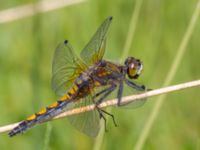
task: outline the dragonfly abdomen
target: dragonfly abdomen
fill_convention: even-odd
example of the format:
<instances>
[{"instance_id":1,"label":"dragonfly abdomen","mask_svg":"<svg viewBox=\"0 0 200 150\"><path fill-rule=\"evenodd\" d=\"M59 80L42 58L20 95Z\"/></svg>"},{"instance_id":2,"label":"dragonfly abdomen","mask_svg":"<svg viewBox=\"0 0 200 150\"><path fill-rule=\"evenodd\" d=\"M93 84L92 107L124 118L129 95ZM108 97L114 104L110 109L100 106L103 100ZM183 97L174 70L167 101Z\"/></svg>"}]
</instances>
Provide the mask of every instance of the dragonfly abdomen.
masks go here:
<instances>
[{"instance_id":1,"label":"dragonfly abdomen","mask_svg":"<svg viewBox=\"0 0 200 150\"><path fill-rule=\"evenodd\" d=\"M9 132L9 136L11 137L13 136L24 132L31 127L39 123L44 122L49 120L53 117L61 113L63 110L67 105L67 104L71 102L70 97L68 99L64 99L64 96L60 98L62 98L62 99L57 101L53 103L47 107L42 109L38 112L30 116L25 120L20 123L19 125ZM65 98L67 98L67 94L66 93Z\"/></svg>"},{"instance_id":2,"label":"dragonfly abdomen","mask_svg":"<svg viewBox=\"0 0 200 150\"><path fill-rule=\"evenodd\" d=\"M68 92L57 101L53 103L45 108L42 109L36 113L30 116L25 120L23 121L9 133L10 138L11 137L17 134L25 132L27 129L39 123L47 121L51 119L55 116L61 113L65 107L66 107L68 103L72 102L75 99L73 99L76 94L78 90L78 86L76 85L74 85Z\"/></svg>"}]
</instances>

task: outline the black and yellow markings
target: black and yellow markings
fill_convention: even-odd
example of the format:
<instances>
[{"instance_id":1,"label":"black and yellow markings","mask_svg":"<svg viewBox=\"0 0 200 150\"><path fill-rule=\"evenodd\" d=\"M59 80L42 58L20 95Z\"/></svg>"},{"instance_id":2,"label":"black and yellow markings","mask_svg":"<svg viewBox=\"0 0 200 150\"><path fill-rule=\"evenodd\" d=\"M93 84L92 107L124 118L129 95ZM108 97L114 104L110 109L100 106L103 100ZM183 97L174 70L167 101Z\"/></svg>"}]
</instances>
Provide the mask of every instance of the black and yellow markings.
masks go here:
<instances>
[{"instance_id":1,"label":"black and yellow markings","mask_svg":"<svg viewBox=\"0 0 200 150\"><path fill-rule=\"evenodd\" d=\"M66 94L59 99L60 101L64 101L69 100L70 96L67 94Z\"/></svg>"},{"instance_id":2,"label":"black and yellow markings","mask_svg":"<svg viewBox=\"0 0 200 150\"><path fill-rule=\"evenodd\" d=\"M44 115L48 110L49 109L56 108L57 107L59 103L57 101L53 103L46 108L41 109L40 111L28 117L26 120L29 121L35 120L38 116Z\"/></svg>"},{"instance_id":3,"label":"black and yellow markings","mask_svg":"<svg viewBox=\"0 0 200 150\"><path fill-rule=\"evenodd\" d=\"M28 117L26 120L29 121L35 120L37 117L38 116L45 114L47 111L47 110L48 109L44 108L42 109L38 112Z\"/></svg>"},{"instance_id":4,"label":"black and yellow markings","mask_svg":"<svg viewBox=\"0 0 200 150\"><path fill-rule=\"evenodd\" d=\"M78 89L78 87L79 86L75 85L69 90L68 94L71 96L75 94Z\"/></svg>"},{"instance_id":5,"label":"black and yellow markings","mask_svg":"<svg viewBox=\"0 0 200 150\"><path fill-rule=\"evenodd\" d=\"M30 121L35 120L37 116L34 114L30 116L26 119L26 120Z\"/></svg>"},{"instance_id":6,"label":"black and yellow markings","mask_svg":"<svg viewBox=\"0 0 200 150\"><path fill-rule=\"evenodd\" d=\"M44 115L48 110L49 109L56 108L59 104L59 102L57 101L53 103L48 106L46 107L48 108L44 108L42 109L38 112L28 117L26 120L31 121L36 119L38 117L36 116ZM70 91L59 99L61 101L65 101L70 99L72 95L74 95L78 89L78 87L79 86L75 85L69 90Z\"/></svg>"},{"instance_id":7,"label":"black and yellow markings","mask_svg":"<svg viewBox=\"0 0 200 150\"><path fill-rule=\"evenodd\" d=\"M26 120L30 121L34 120L39 116L43 115L47 112L47 108L51 108L49 109L54 108L57 106L56 103L54 103L52 104L46 108L41 109L40 111L28 117Z\"/></svg>"},{"instance_id":8,"label":"black and yellow markings","mask_svg":"<svg viewBox=\"0 0 200 150\"><path fill-rule=\"evenodd\" d=\"M53 103L46 108L50 109L55 108L57 107L59 103L57 101Z\"/></svg>"},{"instance_id":9,"label":"black and yellow markings","mask_svg":"<svg viewBox=\"0 0 200 150\"><path fill-rule=\"evenodd\" d=\"M75 92L78 90L78 86L76 85L74 85L73 88Z\"/></svg>"},{"instance_id":10,"label":"black and yellow markings","mask_svg":"<svg viewBox=\"0 0 200 150\"><path fill-rule=\"evenodd\" d=\"M42 109L38 112L35 114L39 116L44 114L48 111L46 110L48 109L44 108Z\"/></svg>"},{"instance_id":11,"label":"black and yellow markings","mask_svg":"<svg viewBox=\"0 0 200 150\"><path fill-rule=\"evenodd\" d=\"M71 96L75 94L75 92L73 88L71 88L68 93L69 93L70 97Z\"/></svg>"}]
</instances>

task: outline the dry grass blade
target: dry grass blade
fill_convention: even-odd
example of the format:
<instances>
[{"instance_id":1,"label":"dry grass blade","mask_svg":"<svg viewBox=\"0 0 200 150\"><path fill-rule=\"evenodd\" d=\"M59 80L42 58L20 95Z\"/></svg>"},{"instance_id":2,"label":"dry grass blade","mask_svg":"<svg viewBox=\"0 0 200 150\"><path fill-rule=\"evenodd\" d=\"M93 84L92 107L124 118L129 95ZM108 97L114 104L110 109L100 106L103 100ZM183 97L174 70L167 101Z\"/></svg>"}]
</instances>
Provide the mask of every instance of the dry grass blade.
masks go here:
<instances>
[{"instance_id":1,"label":"dry grass blade","mask_svg":"<svg viewBox=\"0 0 200 150\"><path fill-rule=\"evenodd\" d=\"M33 4L29 4L12 8L5 10L1 10L0 13L0 24L9 22L23 18L35 15L39 13L43 13L49 11L57 9L71 5L76 4L78 4L85 1L85 0L50 0L42 0L37 3Z\"/></svg>"},{"instance_id":2,"label":"dry grass blade","mask_svg":"<svg viewBox=\"0 0 200 150\"><path fill-rule=\"evenodd\" d=\"M197 87L195 86L200 86L200 80L195 80L197 81L193 81L176 85L167 87L154 90L150 91L140 94L123 97L122 102L123 103L131 102L136 101L141 99L150 97L163 94L172 92L185 89L188 88ZM78 108L77 108L64 112L61 114L53 118L54 119L58 119L63 118L68 116L77 114L82 113L89 111L91 111L95 109L95 105L93 104L94 105L89 105L84 107ZM101 103L100 106L101 108L111 106L113 106L117 104L117 99L112 99L114 100L109 100ZM0 127L0 133L9 131L11 130L19 124L20 123L16 123L12 124Z\"/></svg>"}]
</instances>

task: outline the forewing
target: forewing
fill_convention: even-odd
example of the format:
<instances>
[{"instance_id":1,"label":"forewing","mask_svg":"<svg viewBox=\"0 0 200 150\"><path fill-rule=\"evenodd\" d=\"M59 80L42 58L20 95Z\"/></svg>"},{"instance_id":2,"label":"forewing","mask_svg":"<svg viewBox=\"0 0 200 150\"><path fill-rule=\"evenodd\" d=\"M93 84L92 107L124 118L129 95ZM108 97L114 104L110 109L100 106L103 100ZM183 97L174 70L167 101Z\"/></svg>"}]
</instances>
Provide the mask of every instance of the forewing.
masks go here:
<instances>
[{"instance_id":1,"label":"forewing","mask_svg":"<svg viewBox=\"0 0 200 150\"><path fill-rule=\"evenodd\" d=\"M64 41L63 43L59 44L55 51L52 67L52 87L56 94L60 96L64 95L67 90L71 87L75 79L80 75L81 71L83 71L87 68L81 60L77 57L68 41Z\"/></svg>"},{"instance_id":2,"label":"forewing","mask_svg":"<svg viewBox=\"0 0 200 150\"><path fill-rule=\"evenodd\" d=\"M71 116L68 117L69 120L72 125L82 132L92 137L96 137L99 131L100 127L100 120L99 115L97 110L93 110L93 111L86 112L78 114ZM74 103L74 108L80 108L88 105L93 104L91 95L89 95L84 98L79 100L79 101Z\"/></svg>"},{"instance_id":3,"label":"forewing","mask_svg":"<svg viewBox=\"0 0 200 150\"><path fill-rule=\"evenodd\" d=\"M102 24L98 29L95 34L94 34L92 38L86 46L85 46L80 55L82 59L87 63L85 64L92 65L96 63L100 60L101 60L104 54L106 45L106 36L107 32L112 20L112 17L108 17Z\"/></svg>"}]
</instances>

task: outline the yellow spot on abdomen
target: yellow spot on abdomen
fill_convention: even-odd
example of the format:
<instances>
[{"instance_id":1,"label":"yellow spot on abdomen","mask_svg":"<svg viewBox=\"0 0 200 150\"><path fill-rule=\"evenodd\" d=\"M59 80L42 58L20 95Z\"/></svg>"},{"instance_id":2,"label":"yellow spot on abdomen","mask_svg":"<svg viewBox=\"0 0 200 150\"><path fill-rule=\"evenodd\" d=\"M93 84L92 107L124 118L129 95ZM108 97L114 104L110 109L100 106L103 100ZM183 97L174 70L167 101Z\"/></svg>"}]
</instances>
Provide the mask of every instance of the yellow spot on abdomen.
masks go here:
<instances>
[{"instance_id":1,"label":"yellow spot on abdomen","mask_svg":"<svg viewBox=\"0 0 200 150\"><path fill-rule=\"evenodd\" d=\"M65 101L69 99L71 97L67 94L66 94L60 98L61 101Z\"/></svg>"},{"instance_id":2,"label":"yellow spot on abdomen","mask_svg":"<svg viewBox=\"0 0 200 150\"><path fill-rule=\"evenodd\" d=\"M36 119L36 115L34 114L30 116L26 119L29 121Z\"/></svg>"},{"instance_id":3,"label":"yellow spot on abdomen","mask_svg":"<svg viewBox=\"0 0 200 150\"><path fill-rule=\"evenodd\" d=\"M38 115L42 115L45 114L47 110L45 109L47 108L45 108L41 109L39 112L35 113Z\"/></svg>"},{"instance_id":4,"label":"yellow spot on abdomen","mask_svg":"<svg viewBox=\"0 0 200 150\"><path fill-rule=\"evenodd\" d=\"M73 88L72 87L69 91L70 94L73 95L75 94L75 92Z\"/></svg>"},{"instance_id":5,"label":"yellow spot on abdomen","mask_svg":"<svg viewBox=\"0 0 200 150\"><path fill-rule=\"evenodd\" d=\"M78 90L78 86L76 85L74 85L73 88L75 92Z\"/></svg>"},{"instance_id":6,"label":"yellow spot on abdomen","mask_svg":"<svg viewBox=\"0 0 200 150\"><path fill-rule=\"evenodd\" d=\"M59 100L64 101L69 100L71 96L75 94L75 93L78 89L78 86L76 85L74 85L69 91L68 93L70 94L66 94L59 99Z\"/></svg>"},{"instance_id":7,"label":"yellow spot on abdomen","mask_svg":"<svg viewBox=\"0 0 200 150\"><path fill-rule=\"evenodd\" d=\"M54 108L58 106L58 102L55 102L48 106L48 108L52 109L50 108Z\"/></svg>"}]
</instances>

